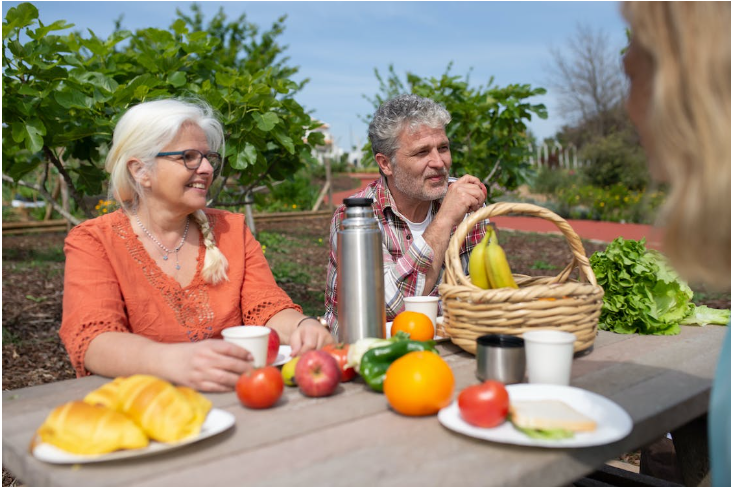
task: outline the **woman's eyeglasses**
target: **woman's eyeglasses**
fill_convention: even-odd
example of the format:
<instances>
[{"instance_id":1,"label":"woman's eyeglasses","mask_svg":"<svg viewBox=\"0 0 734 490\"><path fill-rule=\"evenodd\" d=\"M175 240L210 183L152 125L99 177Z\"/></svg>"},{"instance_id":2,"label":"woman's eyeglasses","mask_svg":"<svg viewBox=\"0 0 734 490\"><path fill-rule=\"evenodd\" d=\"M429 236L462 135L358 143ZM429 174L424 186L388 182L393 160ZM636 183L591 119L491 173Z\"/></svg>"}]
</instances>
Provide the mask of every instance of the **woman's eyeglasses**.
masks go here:
<instances>
[{"instance_id":1,"label":"woman's eyeglasses","mask_svg":"<svg viewBox=\"0 0 734 490\"><path fill-rule=\"evenodd\" d=\"M186 168L190 170L195 170L199 168L205 156L213 168L215 172L219 169L222 163L222 156L217 152L212 152L202 153L201 151L194 149L170 152L162 152L157 154L156 157L175 156L180 156Z\"/></svg>"}]
</instances>

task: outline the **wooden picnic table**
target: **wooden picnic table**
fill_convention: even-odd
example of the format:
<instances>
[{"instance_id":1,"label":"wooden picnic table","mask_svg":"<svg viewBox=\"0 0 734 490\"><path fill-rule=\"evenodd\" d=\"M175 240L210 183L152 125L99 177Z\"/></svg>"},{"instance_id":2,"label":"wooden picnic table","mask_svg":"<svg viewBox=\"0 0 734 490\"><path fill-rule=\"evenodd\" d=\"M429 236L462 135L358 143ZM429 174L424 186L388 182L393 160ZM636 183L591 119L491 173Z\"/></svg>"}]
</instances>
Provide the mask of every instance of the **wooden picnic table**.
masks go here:
<instances>
[{"instance_id":1,"label":"wooden picnic table","mask_svg":"<svg viewBox=\"0 0 734 490\"><path fill-rule=\"evenodd\" d=\"M706 413L714 371L726 328L716 326L702 327L683 327L680 336L637 336L600 332L592 352L574 360L571 384L607 397L628 411L635 425L630 435L617 442L603 446L574 449L550 449L505 445L460 435L443 427L435 417L404 417L390 410L383 395L373 392L361 381L342 384L335 395L325 398L306 398L295 388L287 388L277 406L266 410L249 410L240 405L234 393L208 394L215 407L231 412L237 421L232 429L196 443L149 457L83 465L56 465L40 462L28 453L28 446L34 432L55 406L81 397L109 380L96 376L3 392L3 465L25 484L36 486L454 486L563 486L593 472L607 461L642 446ZM475 376L475 358L447 341L437 347L455 373L456 391L478 382Z\"/></svg>"}]
</instances>

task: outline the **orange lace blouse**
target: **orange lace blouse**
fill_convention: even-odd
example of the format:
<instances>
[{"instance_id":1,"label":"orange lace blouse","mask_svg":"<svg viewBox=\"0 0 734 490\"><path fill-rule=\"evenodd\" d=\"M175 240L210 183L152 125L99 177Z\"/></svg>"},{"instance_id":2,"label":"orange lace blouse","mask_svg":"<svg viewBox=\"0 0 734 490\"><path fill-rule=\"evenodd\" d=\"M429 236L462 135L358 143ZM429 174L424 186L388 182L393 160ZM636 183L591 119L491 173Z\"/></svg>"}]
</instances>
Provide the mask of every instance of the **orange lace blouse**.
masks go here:
<instances>
[{"instance_id":1,"label":"orange lace blouse","mask_svg":"<svg viewBox=\"0 0 734 490\"><path fill-rule=\"evenodd\" d=\"M135 333L159 342L192 342L212 338L221 338L220 331L226 327L240 325L263 325L279 311L290 308L302 311L276 283L259 244L246 226L243 215L207 208L206 213L213 228L218 246L227 258L229 265L227 272L229 280L214 286L201 279L205 248L200 238L196 275L185 289L174 279L162 272L135 235L128 219L121 210L82 223L71 230L66 239L64 249L66 256L62 321L60 336L79 377L90 374L84 367L85 354L91 340L101 333L114 331Z\"/></svg>"}]
</instances>

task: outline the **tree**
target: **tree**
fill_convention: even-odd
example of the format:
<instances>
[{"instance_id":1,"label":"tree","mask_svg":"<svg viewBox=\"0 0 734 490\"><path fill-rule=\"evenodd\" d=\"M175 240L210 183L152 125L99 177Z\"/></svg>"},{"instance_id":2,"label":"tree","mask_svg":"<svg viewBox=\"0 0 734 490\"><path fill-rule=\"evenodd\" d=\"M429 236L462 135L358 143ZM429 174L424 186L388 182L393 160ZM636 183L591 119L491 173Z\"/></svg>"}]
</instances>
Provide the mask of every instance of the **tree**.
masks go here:
<instances>
[{"instance_id":1,"label":"tree","mask_svg":"<svg viewBox=\"0 0 734 490\"><path fill-rule=\"evenodd\" d=\"M61 20L46 25L38 19L38 11L31 3L23 3L9 10L3 23L3 123L8 130L3 132L3 181L32 185L22 179L37 171L41 173L36 189L48 199L48 177L55 172L62 176L81 212L89 218L93 214L82 197L101 194L106 176L103 164L114 127L122 112L135 103L162 97L179 96L202 98L221 113L226 135L225 162L220 186L213 191L215 200L227 181L236 183L238 196L223 197L222 201L233 202L259 184L283 180L312 159L310 152L311 145L321 143L322 137L317 131L305 138L307 130L318 126L293 96L301 86L289 79L298 69L286 66L287 59L278 59L284 49L275 40L284 28L284 16L258 37L258 27L245 22L245 16L228 24L221 9L205 30L199 9L194 6L192 18L179 13L168 30L149 28L132 32L118 28L105 40L90 32L87 38L78 33L59 35L51 34L74 26ZM22 43L21 33L30 40Z\"/></svg>"},{"instance_id":2,"label":"tree","mask_svg":"<svg viewBox=\"0 0 734 490\"><path fill-rule=\"evenodd\" d=\"M503 87L493 85L494 79L490 78L486 84L475 87L470 87L468 74L464 79L451 73L452 64L450 63L440 78L423 78L410 72L406 73L406 82L401 79L390 64L386 79L375 68L375 74L379 82L379 91L374 98L365 97L376 108L385 101L400 94L412 93L429 98L443 105L453 118L446 131L451 142L452 170L455 175L472 174L490 184L488 197L491 201L508 190L512 190L528 180L531 169L527 162L529 137L525 121L531 120L533 114L543 119L548 118L544 104L532 104L526 99L546 93L544 88L533 88L527 84L513 84ZM367 159L371 158L371 149L368 142L363 149Z\"/></svg>"},{"instance_id":3,"label":"tree","mask_svg":"<svg viewBox=\"0 0 734 490\"><path fill-rule=\"evenodd\" d=\"M548 85L558 93L559 110L572 127L584 127L589 134L580 136L590 139L600 136L605 136L614 131L625 117L623 105L626 83L621 68L619 50L609 43L608 35L601 30L593 31L590 27L578 24L574 35L567 40L565 52L556 47L550 49L553 64L549 67L550 75ZM577 146L581 146L578 141L573 141Z\"/></svg>"},{"instance_id":4,"label":"tree","mask_svg":"<svg viewBox=\"0 0 734 490\"><path fill-rule=\"evenodd\" d=\"M550 84L559 94L561 111L571 124L563 127L555 136L562 145L574 144L578 149L581 160L590 162L583 170L590 183L602 188L621 183L631 190L642 190L649 184L645 157L636 132L624 108L624 100L627 84L620 64L620 46L610 45L607 34L602 31L593 31L590 27L578 25L575 34L567 40L567 49L565 53L556 48L551 49L554 65L551 69L552 77Z\"/></svg>"}]
</instances>

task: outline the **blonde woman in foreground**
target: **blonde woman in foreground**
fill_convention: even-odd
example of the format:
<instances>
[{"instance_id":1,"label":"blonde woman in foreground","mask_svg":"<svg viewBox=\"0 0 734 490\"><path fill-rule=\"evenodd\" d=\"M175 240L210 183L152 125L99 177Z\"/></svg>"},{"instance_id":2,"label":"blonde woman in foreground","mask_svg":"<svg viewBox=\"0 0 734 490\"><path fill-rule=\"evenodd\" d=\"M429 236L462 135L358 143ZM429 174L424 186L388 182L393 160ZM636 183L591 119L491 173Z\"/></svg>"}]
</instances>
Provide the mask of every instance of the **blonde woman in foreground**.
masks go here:
<instances>
[{"instance_id":1,"label":"blonde woman in foreground","mask_svg":"<svg viewBox=\"0 0 734 490\"><path fill-rule=\"evenodd\" d=\"M626 109L638 130L653 179L670 184L670 193L661 214L665 232L665 250L681 273L689 280L703 280L712 286L730 288L731 280L731 4L727 2L635 2L622 4L623 14L631 26L632 40L623 62L631 85ZM715 375L708 416L709 453L713 486L731 486L731 333L729 325Z\"/></svg>"},{"instance_id":2,"label":"blonde woman in foreground","mask_svg":"<svg viewBox=\"0 0 734 490\"><path fill-rule=\"evenodd\" d=\"M129 109L118 122L105 166L110 175L109 190L121 209L81 224L69 232L64 248L66 255L62 325L60 335L79 377L92 373L110 377L147 373L204 391L232 391L239 375L249 367L252 357L247 350L222 340L220 332L227 327L239 325L265 325L275 329L296 355L334 341L317 319L304 316L301 310L276 283L258 242L249 231L241 214L206 208L207 192L221 163L224 143L223 129L207 104L170 99L142 103Z\"/></svg>"}]
</instances>

